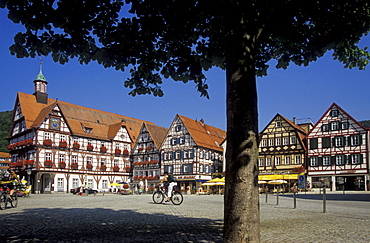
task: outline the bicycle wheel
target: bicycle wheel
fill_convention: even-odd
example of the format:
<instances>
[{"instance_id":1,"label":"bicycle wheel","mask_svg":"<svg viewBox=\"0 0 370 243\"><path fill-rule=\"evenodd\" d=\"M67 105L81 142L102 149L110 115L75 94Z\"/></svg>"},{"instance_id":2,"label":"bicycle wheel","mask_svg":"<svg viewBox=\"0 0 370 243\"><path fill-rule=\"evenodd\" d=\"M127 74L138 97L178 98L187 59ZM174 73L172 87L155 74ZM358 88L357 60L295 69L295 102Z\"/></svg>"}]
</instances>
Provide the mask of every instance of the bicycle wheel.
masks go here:
<instances>
[{"instance_id":1,"label":"bicycle wheel","mask_svg":"<svg viewBox=\"0 0 370 243\"><path fill-rule=\"evenodd\" d=\"M11 205L13 208L17 207L18 203L18 195L15 191L11 197L12 198Z\"/></svg>"},{"instance_id":2,"label":"bicycle wheel","mask_svg":"<svg viewBox=\"0 0 370 243\"><path fill-rule=\"evenodd\" d=\"M163 202L164 198L163 194L159 191L156 191L153 195L152 197L154 202L154 203L159 204L161 204Z\"/></svg>"},{"instance_id":3,"label":"bicycle wheel","mask_svg":"<svg viewBox=\"0 0 370 243\"><path fill-rule=\"evenodd\" d=\"M2 193L0 197L0 208L1 210L5 210L5 209L7 205L7 197L5 193Z\"/></svg>"},{"instance_id":4,"label":"bicycle wheel","mask_svg":"<svg viewBox=\"0 0 370 243\"><path fill-rule=\"evenodd\" d=\"M183 201L183 196L181 192L177 191L173 192L171 199L172 203L175 205L180 205Z\"/></svg>"}]
</instances>

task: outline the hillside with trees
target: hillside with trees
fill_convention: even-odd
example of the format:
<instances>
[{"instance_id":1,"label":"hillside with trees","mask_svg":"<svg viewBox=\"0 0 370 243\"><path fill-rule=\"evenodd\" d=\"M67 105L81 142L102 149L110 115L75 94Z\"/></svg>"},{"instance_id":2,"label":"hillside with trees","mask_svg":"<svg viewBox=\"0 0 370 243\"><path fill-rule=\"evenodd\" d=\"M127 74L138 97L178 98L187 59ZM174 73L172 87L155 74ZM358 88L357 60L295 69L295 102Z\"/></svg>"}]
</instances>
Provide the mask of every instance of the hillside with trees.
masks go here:
<instances>
[{"instance_id":1,"label":"hillside with trees","mask_svg":"<svg viewBox=\"0 0 370 243\"><path fill-rule=\"evenodd\" d=\"M5 139L9 136L11 128L11 121L12 111L7 111L3 112L0 112L0 152L8 152L7 145L8 147L8 141Z\"/></svg>"}]
</instances>

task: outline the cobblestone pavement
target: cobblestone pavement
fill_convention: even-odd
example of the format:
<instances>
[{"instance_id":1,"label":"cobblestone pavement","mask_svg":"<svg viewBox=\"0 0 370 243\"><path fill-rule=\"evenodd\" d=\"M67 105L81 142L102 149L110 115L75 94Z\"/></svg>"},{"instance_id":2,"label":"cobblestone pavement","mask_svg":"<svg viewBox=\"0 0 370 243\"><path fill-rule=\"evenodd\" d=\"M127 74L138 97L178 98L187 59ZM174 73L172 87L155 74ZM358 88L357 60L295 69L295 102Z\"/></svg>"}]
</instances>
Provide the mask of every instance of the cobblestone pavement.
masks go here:
<instances>
[{"instance_id":1,"label":"cobblestone pavement","mask_svg":"<svg viewBox=\"0 0 370 243\"><path fill-rule=\"evenodd\" d=\"M222 242L223 210L223 196L213 195L185 195L183 205L175 206L169 203L159 205L152 203L151 195L131 195L101 194L86 196L75 196L71 194L39 194L26 198L20 198L18 207L5 209L0 211L0 242ZM370 192L361 194L327 194L326 213L323 213L323 206L322 195L316 194L301 194L297 196L297 208L293 209L293 195L281 195L277 204L277 197L269 194L267 202L265 195L260 195L261 221L261 242L370 242Z\"/></svg>"}]
</instances>

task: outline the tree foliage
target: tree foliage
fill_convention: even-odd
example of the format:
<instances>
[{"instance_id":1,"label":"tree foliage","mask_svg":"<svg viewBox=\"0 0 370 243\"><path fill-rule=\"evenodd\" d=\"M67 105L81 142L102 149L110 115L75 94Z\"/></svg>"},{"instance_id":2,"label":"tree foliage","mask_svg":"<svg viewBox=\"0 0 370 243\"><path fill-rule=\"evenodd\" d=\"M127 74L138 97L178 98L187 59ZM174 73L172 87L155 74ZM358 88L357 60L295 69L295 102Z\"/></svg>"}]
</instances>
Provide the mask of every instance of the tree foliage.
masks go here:
<instances>
[{"instance_id":1,"label":"tree foliage","mask_svg":"<svg viewBox=\"0 0 370 243\"><path fill-rule=\"evenodd\" d=\"M12 111L6 111L4 112L0 112L0 152L4 152L8 153L9 151L7 147L9 144L7 140L5 140L9 137L12 124L11 117L12 115Z\"/></svg>"},{"instance_id":2,"label":"tree foliage","mask_svg":"<svg viewBox=\"0 0 370 243\"><path fill-rule=\"evenodd\" d=\"M215 66L226 70L227 104L227 130L225 208L224 242L259 242L259 216L257 180L258 176L257 160L258 156L258 117L256 83L256 75L267 75L269 60L277 60L276 68L286 68L292 63L298 65L307 65L331 50L334 58L349 68L357 67L363 69L369 63L370 55L366 48L358 47L359 39L370 30L370 8L368 0L314 0L310 1L294 0L133 0L121 1L117 0L0 0L0 7L9 9L9 18L16 23L20 23L26 27L25 32L16 34L14 44L10 48L11 54L21 57L34 57L38 55L51 55L55 61L63 64L76 57L82 65L94 61L106 67L112 67L124 71L129 68L131 75L123 84L130 89L130 95L144 94L163 95L161 88L162 78L185 82L193 81L202 96L208 97L208 85L204 72Z\"/></svg>"}]
</instances>

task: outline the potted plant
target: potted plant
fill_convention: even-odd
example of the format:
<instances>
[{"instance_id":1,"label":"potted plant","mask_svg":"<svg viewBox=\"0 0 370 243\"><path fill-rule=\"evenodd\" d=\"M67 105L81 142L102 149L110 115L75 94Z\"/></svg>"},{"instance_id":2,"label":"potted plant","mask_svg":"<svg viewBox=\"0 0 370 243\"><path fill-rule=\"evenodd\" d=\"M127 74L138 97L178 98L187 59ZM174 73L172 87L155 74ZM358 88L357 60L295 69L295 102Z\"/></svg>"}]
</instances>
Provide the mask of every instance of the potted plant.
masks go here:
<instances>
[{"instance_id":1,"label":"potted plant","mask_svg":"<svg viewBox=\"0 0 370 243\"><path fill-rule=\"evenodd\" d=\"M59 147L62 148L66 148L67 146L67 142L65 141L60 141L59 143Z\"/></svg>"},{"instance_id":2,"label":"potted plant","mask_svg":"<svg viewBox=\"0 0 370 243\"><path fill-rule=\"evenodd\" d=\"M87 150L89 151L93 151L94 148L93 145L89 144L87 146Z\"/></svg>"},{"instance_id":3,"label":"potted plant","mask_svg":"<svg viewBox=\"0 0 370 243\"><path fill-rule=\"evenodd\" d=\"M44 167L49 168L51 168L53 164L51 160L45 160L44 163Z\"/></svg>"},{"instance_id":4,"label":"potted plant","mask_svg":"<svg viewBox=\"0 0 370 243\"><path fill-rule=\"evenodd\" d=\"M72 148L76 150L78 150L80 147L79 143L75 143L77 142L73 143Z\"/></svg>"},{"instance_id":5,"label":"potted plant","mask_svg":"<svg viewBox=\"0 0 370 243\"><path fill-rule=\"evenodd\" d=\"M50 139L46 139L43 141L43 145L46 146L52 146L52 140Z\"/></svg>"},{"instance_id":6,"label":"potted plant","mask_svg":"<svg viewBox=\"0 0 370 243\"><path fill-rule=\"evenodd\" d=\"M86 167L88 170L92 170L93 166L91 163L88 163L86 166Z\"/></svg>"},{"instance_id":7,"label":"potted plant","mask_svg":"<svg viewBox=\"0 0 370 243\"><path fill-rule=\"evenodd\" d=\"M102 170L100 171L106 171L106 167L107 169L106 165L102 164L104 165L101 165L100 169Z\"/></svg>"},{"instance_id":8,"label":"potted plant","mask_svg":"<svg viewBox=\"0 0 370 243\"><path fill-rule=\"evenodd\" d=\"M129 155L129 151L126 149L125 150L124 148L123 155L128 156Z\"/></svg>"},{"instance_id":9,"label":"potted plant","mask_svg":"<svg viewBox=\"0 0 370 243\"><path fill-rule=\"evenodd\" d=\"M121 154L121 150L117 148L116 148L114 153L117 155L120 155Z\"/></svg>"},{"instance_id":10,"label":"potted plant","mask_svg":"<svg viewBox=\"0 0 370 243\"><path fill-rule=\"evenodd\" d=\"M72 164L71 162L71 169L77 170L78 168L78 163L77 162L73 162Z\"/></svg>"},{"instance_id":11,"label":"potted plant","mask_svg":"<svg viewBox=\"0 0 370 243\"><path fill-rule=\"evenodd\" d=\"M127 167L125 168L126 172L130 172L131 167Z\"/></svg>"},{"instance_id":12,"label":"potted plant","mask_svg":"<svg viewBox=\"0 0 370 243\"><path fill-rule=\"evenodd\" d=\"M106 153L107 152L107 148L105 146L101 146L103 147L100 147L100 153Z\"/></svg>"},{"instance_id":13,"label":"potted plant","mask_svg":"<svg viewBox=\"0 0 370 243\"><path fill-rule=\"evenodd\" d=\"M115 172L118 172L120 169L116 164L113 168L114 173Z\"/></svg>"},{"instance_id":14,"label":"potted plant","mask_svg":"<svg viewBox=\"0 0 370 243\"><path fill-rule=\"evenodd\" d=\"M65 161L61 161L58 163L58 167L61 169L67 168L66 167L66 165Z\"/></svg>"}]
</instances>

